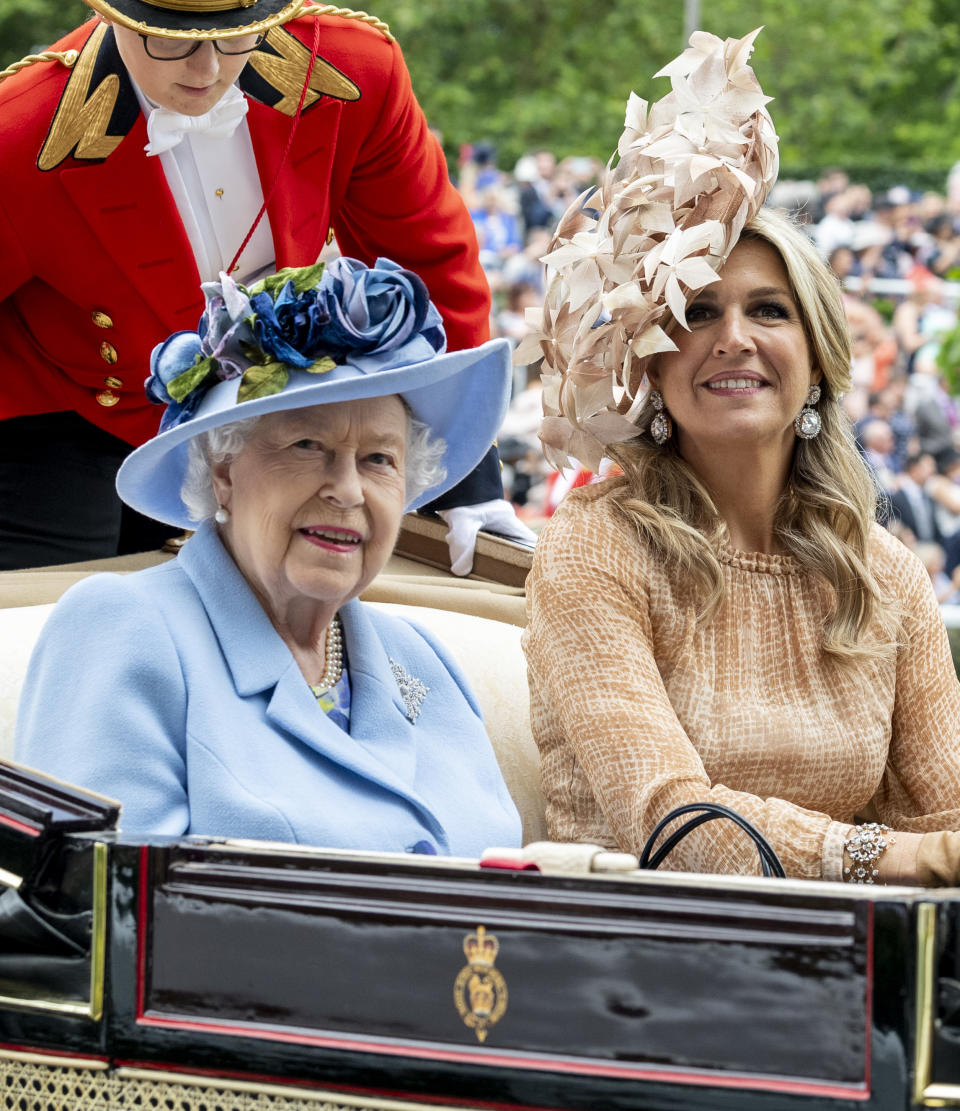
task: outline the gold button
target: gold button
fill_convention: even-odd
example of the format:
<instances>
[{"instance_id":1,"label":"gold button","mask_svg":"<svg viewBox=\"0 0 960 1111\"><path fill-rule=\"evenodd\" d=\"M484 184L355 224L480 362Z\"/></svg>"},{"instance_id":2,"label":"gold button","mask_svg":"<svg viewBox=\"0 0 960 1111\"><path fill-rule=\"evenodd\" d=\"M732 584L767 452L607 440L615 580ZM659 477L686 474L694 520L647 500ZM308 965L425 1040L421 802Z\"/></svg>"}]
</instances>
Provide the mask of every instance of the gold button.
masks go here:
<instances>
[{"instance_id":1,"label":"gold button","mask_svg":"<svg viewBox=\"0 0 960 1111\"><path fill-rule=\"evenodd\" d=\"M91 318L93 322L98 328L107 329L114 327L111 317L102 311L94 310L91 314Z\"/></svg>"},{"instance_id":2,"label":"gold button","mask_svg":"<svg viewBox=\"0 0 960 1111\"><path fill-rule=\"evenodd\" d=\"M123 385L123 380L114 376L109 376L104 379L104 385L109 389L120 389Z\"/></svg>"},{"instance_id":3,"label":"gold button","mask_svg":"<svg viewBox=\"0 0 960 1111\"><path fill-rule=\"evenodd\" d=\"M119 395L114 392L110 389L104 389L96 394L96 400L101 406L110 407L116 405L119 400Z\"/></svg>"},{"instance_id":4,"label":"gold button","mask_svg":"<svg viewBox=\"0 0 960 1111\"><path fill-rule=\"evenodd\" d=\"M118 360L118 355L116 349L109 343L105 341L100 346L100 354L102 359L109 364L115 364Z\"/></svg>"}]
</instances>

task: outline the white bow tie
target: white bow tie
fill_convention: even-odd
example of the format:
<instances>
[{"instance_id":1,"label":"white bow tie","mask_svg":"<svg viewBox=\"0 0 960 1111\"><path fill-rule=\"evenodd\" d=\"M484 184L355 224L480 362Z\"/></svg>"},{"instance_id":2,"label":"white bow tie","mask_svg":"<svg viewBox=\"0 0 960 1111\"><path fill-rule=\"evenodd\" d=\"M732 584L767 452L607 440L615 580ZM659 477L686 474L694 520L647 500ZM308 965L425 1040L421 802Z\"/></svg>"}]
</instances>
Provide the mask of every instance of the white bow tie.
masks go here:
<instances>
[{"instance_id":1,"label":"white bow tie","mask_svg":"<svg viewBox=\"0 0 960 1111\"><path fill-rule=\"evenodd\" d=\"M233 85L211 110L201 116L188 116L160 107L154 108L147 119L148 144L144 148L148 156L158 155L177 146L187 134L208 135L217 138L230 138L248 111L248 102L239 88Z\"/></svg>"}]
</instances>

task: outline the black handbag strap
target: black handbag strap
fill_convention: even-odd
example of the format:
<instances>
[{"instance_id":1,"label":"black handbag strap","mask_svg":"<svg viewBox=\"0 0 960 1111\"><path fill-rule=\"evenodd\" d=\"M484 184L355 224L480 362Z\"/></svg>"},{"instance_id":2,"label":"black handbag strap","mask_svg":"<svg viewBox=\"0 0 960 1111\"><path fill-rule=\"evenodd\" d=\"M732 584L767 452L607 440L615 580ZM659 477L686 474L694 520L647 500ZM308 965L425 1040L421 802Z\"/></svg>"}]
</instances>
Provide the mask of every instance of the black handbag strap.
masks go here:
<instances>
[{"instance_id":1,"label":"black handbag strap","mask_svg":"<svg viewBox=\"0 0 960 1111\"><path fill-rule=\"evenodd\" d=\"M643 847L639 859L639 869L655 870L683 838L702 824L723 817L734 822L750 837L757 849L760 857L762 874L768 877L786 878L784 869L777 855L767 840L749 821L736 811L721 804L704 802L687 804L671 811L659 822ZM677 828L654 853L654 847L661 833L670 823L687 814L694 815Z\"/></svg>"}]
</instances>

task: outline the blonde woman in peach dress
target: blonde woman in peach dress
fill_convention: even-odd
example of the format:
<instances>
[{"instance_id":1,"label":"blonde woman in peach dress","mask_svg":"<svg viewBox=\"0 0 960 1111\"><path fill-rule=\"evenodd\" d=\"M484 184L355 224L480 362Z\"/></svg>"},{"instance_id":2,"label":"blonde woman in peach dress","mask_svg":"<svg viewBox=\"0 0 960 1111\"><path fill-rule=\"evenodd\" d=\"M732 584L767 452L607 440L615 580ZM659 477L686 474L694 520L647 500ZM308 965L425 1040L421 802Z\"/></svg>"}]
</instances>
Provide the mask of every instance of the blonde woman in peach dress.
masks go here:
<instances>
[{"instance_id":1,"label":"blonde woman in peach dress","mask_svg":"<svg viewBox=\"0 0 960 1111\"><path fill-rule=\"evenodd\" d=\"M850 350L839 286L805 235L782 216L760 207L776 173L776 140L763 95L746 61L754 35L738 42L698 33L685 54L665 69L674 91L651 108L632 96L616 168L562 222L547 261L554 271L541 330L521 354L543 355L545 415L541 436L550 460L562 466L572 454L594 470L603 456L620 465L622 476L569 493L540 537L528 586L530 624L525 634L533 728L540 751L550 836L637 852L663 816L682 804L713 801L735 809L765 834L791 878L953 885L960 877L960 730L960 691L937 603L921 562L874 522L876 491L839 402L849 386ZM679 844L667 866L701 872L756 872L754 846L730 823L710 822Z\"/></svg>"}]
</instances>

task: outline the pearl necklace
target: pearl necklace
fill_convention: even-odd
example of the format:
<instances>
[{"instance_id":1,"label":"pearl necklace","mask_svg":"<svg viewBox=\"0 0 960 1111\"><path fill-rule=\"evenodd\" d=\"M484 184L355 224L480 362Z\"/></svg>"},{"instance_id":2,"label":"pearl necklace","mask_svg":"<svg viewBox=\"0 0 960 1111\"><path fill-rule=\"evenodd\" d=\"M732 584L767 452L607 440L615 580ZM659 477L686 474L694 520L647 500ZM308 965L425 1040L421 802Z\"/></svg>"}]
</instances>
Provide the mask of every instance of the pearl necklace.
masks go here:
<instances>
[{"instance_id":1,"label":"pearl necklace","mask_svg":"<svg viewBox=\"0 0 960 1111\"><path fill-rule=\"evenodd\" d=\"M341 676L343 669L342 631L339 617L336 614L327 629L325 649L325 669L319 683L310 687L316 696L321 694L335 686Z\"/></svg>"}]
</instances>

